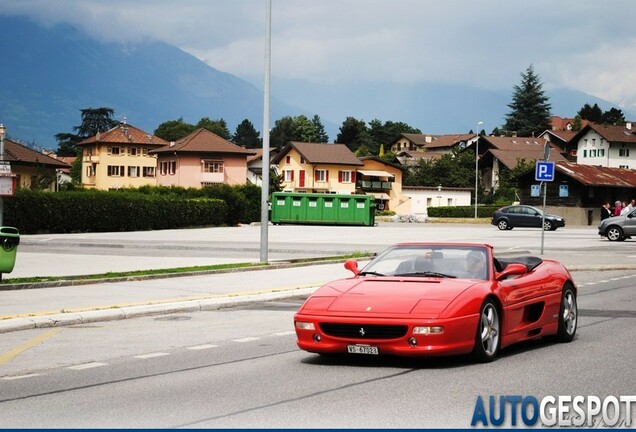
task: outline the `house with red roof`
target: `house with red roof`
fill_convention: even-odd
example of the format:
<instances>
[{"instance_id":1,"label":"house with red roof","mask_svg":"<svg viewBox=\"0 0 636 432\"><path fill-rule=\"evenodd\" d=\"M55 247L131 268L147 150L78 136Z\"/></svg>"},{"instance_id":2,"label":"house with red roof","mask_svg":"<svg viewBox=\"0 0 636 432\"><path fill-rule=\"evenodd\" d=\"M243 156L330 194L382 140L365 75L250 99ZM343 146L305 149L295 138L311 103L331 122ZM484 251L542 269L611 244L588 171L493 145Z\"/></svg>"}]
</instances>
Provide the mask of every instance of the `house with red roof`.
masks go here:
<instances>
[{"instance_id":1,"label":"house with red roof","mask_svg":"<svg viewBox=\"0 0 636 432\"><path fill-rule=\"evenodd\" d=\"M149 133L123 122L107 131L98 133L94 136L86 139L77 145L82 148L82 174L81 181L85 188L107 190L128 187L137 187L156 184L156 156L149 154L151 150L162 147L169 142Z\"/></svg>"},{"instance_id":2,"label":"house with red roof","mask_svg":"<svg viewBox=\"0 0 636 432\"><path fill-rule=\"evenodd\" d=\"M247 183L247 161L248 157L255 155L255 151L242 148L204 128L200 128L185 137L175 142L171 142L149 153L157 157L156 163L157 169L156 184L163 186L175 186L199 188L210 185L218 184L241 185Z\"/></svg>"},{"instance_id":3,"label":"house with red roof","mask_svg":"<svg viewBox=\"0 0 636 432\"><path fill-rule=\"evenodd\" d=\"M21 188L56 191L56 185L57 173L61 170L66 170L70 168L70 164L64 162L32 149L10 139L4 139L4 155L3 160L9 164L10 168L10 174L15 176L16 181L15 188Z\"/></svg>"},{"instance_id":4,"label":"house with red roof","mask_svg":"<svg viewBox=\"0 0 636 432\"><path fill-rule=\"evenodd\" d=\"M636 131L632 126L632 122L628 122L624 125L612 125L591 123L582 128L571 141L576 147L576 163L582 165L591 165L605 167L612 167L628 169L636 169Z\"/></svg>"}]
</instances>

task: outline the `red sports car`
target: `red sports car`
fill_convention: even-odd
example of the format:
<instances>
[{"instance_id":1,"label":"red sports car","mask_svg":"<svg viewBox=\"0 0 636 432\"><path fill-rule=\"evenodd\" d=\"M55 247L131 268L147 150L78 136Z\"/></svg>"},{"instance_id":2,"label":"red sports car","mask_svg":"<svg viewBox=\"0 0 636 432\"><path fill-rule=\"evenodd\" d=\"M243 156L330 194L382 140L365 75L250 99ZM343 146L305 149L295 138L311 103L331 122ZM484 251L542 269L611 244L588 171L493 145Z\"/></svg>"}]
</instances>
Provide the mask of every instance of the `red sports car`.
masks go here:
<instances>
[{"instance_id":1,"label":"red sports car","mask_svg":"<svg viewBox=\"0 0 636 432\"><path fill-rule=\"evenodd\" d=\"M505 259L495 258L492 246L485 244L461 243L399 243L385 250L360 271L355 260L346 261L345 268L353 272L354 277L333 281L323 286L306 300L294 317L298 346L305 351L321 354L347 353L351 354L417 356L449 355L471 353L478 362L492 361L500 349L517 342L548 336L560 342L573 341L577 327L577 288L568 270L557 261L528 256Z\"/></svg>"}]
</instances>

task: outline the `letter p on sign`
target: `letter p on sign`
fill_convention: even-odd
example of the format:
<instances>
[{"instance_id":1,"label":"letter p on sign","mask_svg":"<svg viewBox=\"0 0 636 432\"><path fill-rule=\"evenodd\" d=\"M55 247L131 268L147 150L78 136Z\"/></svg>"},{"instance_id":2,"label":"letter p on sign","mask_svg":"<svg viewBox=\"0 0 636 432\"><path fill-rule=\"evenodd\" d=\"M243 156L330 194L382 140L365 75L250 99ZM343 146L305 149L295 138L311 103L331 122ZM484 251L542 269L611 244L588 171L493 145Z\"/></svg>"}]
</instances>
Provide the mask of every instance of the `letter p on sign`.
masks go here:
<instances>
[{"instance_id":1,"label":"letter p on sign","mask_svg":"<svg viewBox=\"0 0 636 432\"><path fill-rule=\"evenodd\" d=\"M555 173L555 163L548 161L537 161L535 169L535 181L553 181Z\"/></svg>"}]
</instances>

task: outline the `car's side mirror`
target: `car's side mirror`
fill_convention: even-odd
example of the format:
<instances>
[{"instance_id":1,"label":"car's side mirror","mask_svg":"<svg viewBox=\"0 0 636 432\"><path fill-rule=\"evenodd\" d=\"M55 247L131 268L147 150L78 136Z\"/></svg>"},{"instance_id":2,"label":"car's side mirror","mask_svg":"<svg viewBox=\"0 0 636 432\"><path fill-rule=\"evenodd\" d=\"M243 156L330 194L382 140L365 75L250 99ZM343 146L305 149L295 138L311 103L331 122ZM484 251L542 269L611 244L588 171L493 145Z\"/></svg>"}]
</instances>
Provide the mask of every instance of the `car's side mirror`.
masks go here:
<instances>
[{"instance_id":1,"label":"car's side mirror","mask_svg":"<svg viewBox=\"0 0 636 432\"><path fill-rule=\"evenodd\" d=\"M496 274L496 280L501 280L505 279L510 276L518 276L526 274L529 271L525 265L518 263L511 263L506 266L504 270Z\"/></svg>"},{"instance_id":2,"label":"car's side mirror","mask_svg":"<svg viewBox=\"0 0 636 432\"><path fill-rule=\"evenodd\" d=\"M350 260L347 260L344 264L345 269L346 269L352 272L356 276L361 272L358 268L358 264L357 260L353 259Z\"/></svg>"}]
</instances>

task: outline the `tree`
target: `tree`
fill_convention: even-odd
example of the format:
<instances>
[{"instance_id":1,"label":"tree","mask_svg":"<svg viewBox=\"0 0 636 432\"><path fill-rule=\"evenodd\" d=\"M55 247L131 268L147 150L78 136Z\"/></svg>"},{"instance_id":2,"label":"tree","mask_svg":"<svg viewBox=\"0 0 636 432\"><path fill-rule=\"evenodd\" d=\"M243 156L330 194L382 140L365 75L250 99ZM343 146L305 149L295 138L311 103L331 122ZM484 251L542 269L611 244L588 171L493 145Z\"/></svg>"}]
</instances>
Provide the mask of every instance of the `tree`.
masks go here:
<instances>
[{"instance_id":1,"label":"tree","mask_svg":"<svg viewBox=\"0 0 636 432\"><path fill-rule=\"evenodd\" d=\"M425 186L462 187L467 188L474 187L474 166L475 162L473 154L467 151L454 150L450 153L445 154L438 159L420 159L416 166L409 169L405 174L403 184L410 186Z\"/></svg>"},{"instance_id":2,"label":"tree","mask_svg":"<svg viewBox=\"0 0 636 432\"><path fill-rule=\"evenodd\" d=\"M352 151L355 153L361 146L365 146L367 153L371 143L371 139L364 120L359 120L352 117L347 117L340 128L340 131L336 139L336 143L344 144Z\"/></svg>"},{"instance_id":3,"label":"tree","mask_svg":"<svg viewBox=\"0 0 636 432\"><path fill-rule=\"evenodd\" d=\"M262 145L259 132L255 128L253 124L247 119L244 119L237 127L235 133L232 138L233 141L236 145L243 146L248 149L260 148Z\"/></svg>"},{"instance_id":4,"label":"tree","mask_svg":"<svg viewBox=\"0 0 636 432\"><path fill-rule=\"evenodd\" d=\"M114 110L106 107L100 108L89 108L81 109L81 124L73 128L74 133L69 133L65 132L56 134L55 137L58 142L57 156L77 156L77 144L87 138L94 136L99 132L103 132L109 130L117 124L117 120L113 120Z\"/></svg>"},{"instance_id":5,"label":"tree","mask_svg":"<svg viewBox=\"0 0 636 432\"><path fill-rule=\"evenodd\" d=\"M287 116L275 121L275 125L270 132L270 144L275 147L280 149L281 148L288 144L288 142L293 140L292 137L292 126L293 120L291 116Z\"/></svg>"},{"instance_id":6,"label":"tree","mask_svg":"<svg viewBox=\"0 0 636 432\"><path fill-rule=\"evenodd\" d=\"M197 129L197 127L193 125L184 122L181 116L178 120L171 120L161 123L155 130L153 134L167 141L172 142L178 141L179 139L183 138Z\"/></svg>"},{"instance_id":7,"label":"tree","mask_svg":"<svg viewBox=\"0 0 636 432\"><path fill-rule=\"evenodd\" d=\"M291 140L295 141L308 142L318 142L317 132L314 123L305 116L300 114L292 119L291 130Z\"/></svg>"},{"instance_id":8,"label":"tree","mask_svg":"<svg viewBox=\"0 0 636 432\"><path fill-rule=\"evenodd\" d=\"M611 108L611 109L603 113L603 123L614 125L620 125L625 124L625 117L622 110L615 108Z\"/></svg>"},{"instance_id":9,"label":"tree","mask_svg":"<svg viewBox=\"0 0 636 432\"><path fill-rule=\"evenodd\" d=\"M315 129L315 142L320 143L327 143L329 140L329 138L325 131L324 126L321 121L320 117L318 115L314 115L312 119L312 124L314 125Z\"/></svg>"},{"instance_id":10,"label":"tree","mask_svg":"<svg viewBox=\"0 0 636 432\"><path fill-rule=\"evenodd\" d=\"M551 106L548 98L542 89L543 85L540 81L540 77L535 73L532 65L530 65L525 72L521 74L522 79L520 84L514 86L513 101L508 106L511 110L506 116L506 122L503 128L508 131L516 131L519 136L536 136L543 132L551 128L550 115Z\"/></svg>"},{"instance_id":11,"label":"tree","mask_svg":"<svg viewBox=\"0 0 636 432\"><path fill-rule=\"evenodd\" d=\"M528 162L524 159L518 159L515 167L511 169L504 168L500 169L497 188L490 196L486 198L485 202L489 202L510 203L519 200L519 177L524 174L533 169L536 163Z\"/></svg>"},{"instance_id":12,"label":"tree","mask_svg":"<svg viewBox=\"0 0 636 432\"><path fill-rule=\"evenodd\" d=\"M207 117L203 117L196 125L196 128L203 128L227 140L231 140L231 135L227 125L226 121L222 118L218 120L213 120Z\"/></svg>"},{"instance_id":13,"label":"tree","mask_svg":"<svg viewBox=\"0 0 636 432\"><path fill-rule=\"evenodd\" d=\"M578 117L579 115L582 120L587 120L591 122L598 123L602 123L603 119L603 113L600 107L596 103L592 106L586 103L577 113Z\"/></svg>"}]
</instances>

